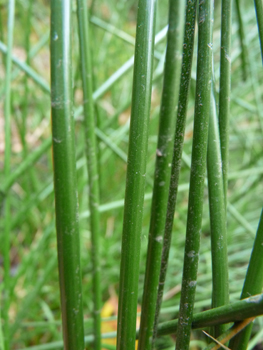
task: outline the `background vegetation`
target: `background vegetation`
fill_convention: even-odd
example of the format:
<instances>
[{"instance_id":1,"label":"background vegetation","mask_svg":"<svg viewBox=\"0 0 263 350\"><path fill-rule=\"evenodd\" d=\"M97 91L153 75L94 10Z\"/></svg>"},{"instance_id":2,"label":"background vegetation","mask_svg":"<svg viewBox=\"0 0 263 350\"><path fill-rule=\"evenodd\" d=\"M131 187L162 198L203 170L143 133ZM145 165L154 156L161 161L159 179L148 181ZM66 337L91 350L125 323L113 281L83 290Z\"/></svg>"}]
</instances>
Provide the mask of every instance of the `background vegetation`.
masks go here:
<instances>
[{"instance_id":1,"label":"background vegetation","mask_svg":"<svg viewBox=\"0 0 263 350\"><path fill-rule=\"evenodd\" d=\"M11 349L61 349L61 318L57 260L52 166L49 87L50 83L49 37L50 15L49 1L17 0L15 8L13 59L11 74L11 152L9 177L2 170L0 179L2 198L8 193L11 211L10 255L11 275L9 279L10 293L10 306L9 310ZM103 316L116 316L116 307L119 285L123 207L126 174L132 82L132 65L114 81L115 73L133 56L137 13L137 1L112 0L106 1L99 0L89 3L90 13L91 48L93 65L93 81L97 130L100 205L101 265ZM229 177L227 223L227 243L228 249L230 302L239 299L262 207L262 185L263 163L262 154L263 110L262 97L263 71L254 5L251 1L239 1L243 30L243 48L240 41L240 21L233 3L232 40L231 99ZM82 91L76 6L74 1L72 43L76 149L83 298L83 306L85 322L85 335L92 334L92 285L91 238L88 221L88 178L86 164L82 109ZM193 125L196 74L196 51L195 47L192 72L183 158L170 254L160 321L166 321L178 316L187 209ZM163 35L155 48L145 196L139 278L138 311L142 300L152 191L157 141L159 113L163 79L163 70L167 36ZM205 187L205 194L195 312L211 308L212 284L208 191ZM0 61L0 130L4 129L4 100L6 96L5 78L8 6L6 2L0 1ZM218 99L220 46L220 5L215 1L213 43L216 99ZM259 317L254 324L252 338L247 349L260 349L263 337L263 318ZM157 3L156 35L167 25L168 13L168 0ZM203 349L206 345L206 338L200 330L192 333L191 349ZM156 349L174 349L174 337L164 336L157 339ZM116 330L116 318L109 323L102 322L102 333ZM0 137L1 168L4 167L5 138L2 131ZM1 282L4 277L4 243L1 247ZM4 242L4 216L2 214L1 227L1 241ZM106 344L114 344L114 340L102 340ZM3 333L0 333L0 348L3 343ZM3 295L2 302L2 315L5 311ZM24 68L23 62L33 69Z\"/></svg>"}]
</instances>

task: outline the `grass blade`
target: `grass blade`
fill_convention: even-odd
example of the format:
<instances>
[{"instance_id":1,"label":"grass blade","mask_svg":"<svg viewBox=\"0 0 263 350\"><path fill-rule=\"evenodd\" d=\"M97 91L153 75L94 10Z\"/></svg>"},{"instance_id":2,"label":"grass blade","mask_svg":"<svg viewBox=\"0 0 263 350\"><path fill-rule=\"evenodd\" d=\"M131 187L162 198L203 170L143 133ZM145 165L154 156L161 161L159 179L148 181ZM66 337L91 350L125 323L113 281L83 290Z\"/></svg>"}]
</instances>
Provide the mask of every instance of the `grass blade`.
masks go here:
<instances>
[{"instance_id":1,"label":"grass blade","mask_svg":"<svg viewBox=\"0 0 263 350\"><path fill-rule=\"evenodd\" d=\"M192 152L192 160L190 180L189 200L184 261L183 275L178 326L176 347L181 350L187 350L189 346L194 302L196 285L200 240L200 236L202 220L203 200L205 174L207 149L208 127L210 104L212 70L212 36L213 14L213 1L199 1L199 21L197 75L196 92L194 130Z\"/></svg>"},{"instance_id":2,"label":"grass blade","mask_svg":"<svg viewBox=\"0 0 263 350\"><path fill-rule=\"evenodd\" d=\"M84 348L84 339L81 282L78 221L76 181L75 147L74 142L74 121L72 115L72 88L71 65L71 0L62 1L55 0L51 2L51 88L53 149L54 169L54 181L56 212L56 223L58 246L58 254L63 330L64 347L68 350L78 350Z\"/></svg>"},{"instance_id":3,"label":"grass blade","mask_svg":"<svg viewBox=\"0 0 263 350\"><path fill-rule=\"evenodd\" d=\"M84 0L77 0L77 8L80 46L81 64L84 106L84 121L85 129L86 149L87 163L88 167L89 191L90 222L92 243L91 251L93 268L93 301L94 337L94 349L100 350L101 346L101 338L100 334L101 330L101 318L100 314L101 308L101 295L100 248L100 226L99 203L99 182L97 160L97 150L95 130L95 121L93 100L92 95L93 91L92 80L92 72L90 48L87 2Z\"/></svg>"},{"instance_id":4,"label":"grass blade","mask_svg":"<svg viewBox=\"0 0 263 350\"><path fill-rule=\"evenodd\" d=\"M215 341L215 342L219 344L223 343L224 344L227 342L237 334L245 327L254 320L254 317L246 319L244 321L235 325L228 330L219 337L216 339L211 338ZM220 349L220 345L214 345L212 342L208 347L203 350L216 350Z\"/></svg>"},{"instance_id":5,"label":"grass blade","mask_svg":"<svg viewBox=\"0 0 263 350\"><path fill-rule=\"evenodd\" d=\"M154 40L155 0L139 0L138 12L135 55L133 88L130 131L127 174L124 215L121 261L120 284L119 300L117 342L117 349L133 350L135 345L135 335L137 303L139 271L140 251L144 192L147 151L148 133L148 128L150 109L152 81L152 72Z\"/></svg>"},{"instance_id":6,"label":"grass blade","mask_svg":"<svg viewBox=\"0 0 263 350\"><path fill-rule=\"evenodd\" d=\"M175 115L175 110L178 98L179 80L181 64L182 32L183 11L185 7L184 2L180 1L170 1L169 14L168 40L167 45L164 79L160 117L158 142L156 160L156 165L154 183L150 228L148 242L148 248L144 286L140 332L138 348L142 350L152 349L152 339L159 280L159 274L161 263L162 247L162 243L164 231L168 196L169 189L170 169L172 158L173 143L175 124L176 120Z\"/></svg>"}]
</instances>

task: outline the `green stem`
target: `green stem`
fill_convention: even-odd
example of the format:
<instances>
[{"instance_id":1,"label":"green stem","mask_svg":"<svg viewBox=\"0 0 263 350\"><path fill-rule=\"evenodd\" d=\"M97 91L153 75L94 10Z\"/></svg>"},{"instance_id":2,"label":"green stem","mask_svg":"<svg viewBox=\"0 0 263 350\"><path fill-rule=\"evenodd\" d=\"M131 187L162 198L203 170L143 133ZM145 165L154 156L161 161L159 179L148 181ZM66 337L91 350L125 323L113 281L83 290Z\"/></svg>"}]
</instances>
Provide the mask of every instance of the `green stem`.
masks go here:
<instances>
[{"instance_id":1,"label":"green stem","mask_svg":"<svg viewBox=\"0 0 263 350\"><path fill-rule=\"evenodd\" d=\"M255 5L257 20L259 34L260 44L262 60L263 62L263 5L261 0L255 0Z\"/></svg>"},{"instance_id":2,"label":"green stem","mask_svg":"<svg viewBox=\"0 0 263 350\"><path fill-rule=\"evenodd\" d=\"M11 54L12 56L13 37L15 6L15 0L10 0L8 3L8 27L7 48L6 65L5 88L4 119L5 117L5 141L4 164L4 173L5 179L9 178L11 171L11 152L12 154L11 145L11 75L12 61ZM4 340L5 350L9 350L10 346L9 323L10 292L10 247L11 215L10 194L7 193L4 204L3 214L4 220L4 285L4 304L3 308L4 330Z\"/></svg>"},{"instance_id":3,"label":"green stem","mask_svg":"<svg viewBox=\"0 0 263 350\"><path fill-rule=\"evenodd\" d=\"M191 1L187 1L185 27L183 50L182 65L180 87L177 118L173 154L170 184L165 227L164 238L164 243L162 251L161 263L159 281L157 302L154 329L154 337L155 337L161 305L166 274L168 263L169 252L171 243L171 238L173 226L173 222L177 196L178 191L179 175L180 170L184 138L186 120L188 100L191 76L192 61L194 48L194 38L196 14L196 0Z\"/></svg>"},{"instance_id":4,"label":"green stem","mask_svg":"<svg viewBox=\"0 0 263 350\"><path fill-rule=\"evenodd\" d=\"M222 163L223 179L225 198L225 207L227 202L228 176L228 163L229 153L228 149L229 139L229 128L230 106L230 98L231 76L231 60L230 56L231 44L231 30L232 8L232 0L222 0L221 19L221 40L220 63L220 78L219 101L219 123L220 137L221 151Z\"/></svg>"},{"instance_id":5,"label":"green stem","mask_svg":"<svg viewBox=\"0 0 263 350\"><path fill-rule=\"evenodd\" d=\"M117 340L117 350L133 350L135 345L135 336L138 287L141 236L145 178L148 136L148 129L151 99L154 38L155 6L155 0L139 0L138 12L134 69L133 88L131 114L131 120L129 144L127 173L123 229L122 244L119 299Z\"/></svg>"},{"instance_id":6,"label":"green stem","mask_svg":"<svg viewBox=\"0 0 263 350\"><path fill-rule=\"evenodd\" d=\"M263 294L259 294L252 297L223 306L202 312L194 314L192 320L191 325L192 329L197 329L214 326L222 324L227 324L232 322L241 321L247 318L254 317L258 316L263 314ZM158 327L158 336L172 334L176 333L176 328L178 333L178 328L179 324L178 319L174 320L161 323Z\"/></svg>"},{"instance_id":7,"label":"green stem","mask_svg":"<svg viewBox=\"0 0 263 350\"><path fill-rule=\"evenodd\" d=\"M251 295L259 294L262 290L263 284L263 244L262 246L263 238L263 209L261 215L253 248L251 255L249 264L241 296L241 299L246 298ZM234 350L246 350L247 346L251 333L252 328L253 324L250 324L238 335L232 340L230 344L230 348Z\"/></svg>"},{"instance_id":8,"label":"green stem","mask_svg":"<svg viewBox=\"0 0 263 350\"><path fill-rule=\"evenodd\" d=\"M227 234L226 223L225 200L223 178L221 163L220 141L219 138L218 122L216 112L216 103L213 91L211 91L211 109L209 123L208 150L207 157L208 186L209 190L209 203L210 215L211 237L212 269L213 282L212 303L213 308L227 304L228 304L229 300L228 271L227 248ZM224 325L223 326L215 327L213 336L216 338L226 330Z\"/></svg>"},{"instance_id":9,"label":"green stem","mask_svg":"<svg viewBox=\"0 0 263 350\"><path fill-rule=\"evenodd\" d=\"M85 137L86 141L86 152L88 169L89 189L90 224L91 228L92 249L91 256L92 254L93 274L93 298L94 308L93 312L94 326L94 333L95 337L94 342L94 349L100 350L101 346L101 318L100 314L101 308L101 279L100 262L101 258L100 253L100 226L99 203L99 184L97 160L97 150L95 128L95 123L93 99L92 95L93 91L92 78L92 70L90 50L89 29L87 2L84 0L77 0L77 8L80 46L81 66L83 88Z\"/></svg>"},{"instance_id":10,"label":"green stem","mask_svg":"<svg viewBox=\"0 0 263 350\"><path fill-rule=\"evenodd\" d=\"M187 350L189 346L193 311L197 278L198 260L199 256L200 236L202 222L203 200L207 150L208 128L210 105L212 70L212 37L213 15L213 1L209 0L200 0L199 5L199 23L197 73L194 130L192 152L192 160L190 180L189 200L185 248L184 263L180 307L176 347L181 350Z\"/></svg>"},{"instance_id":11,"label":"green stem","mask_svg":"<svg viewBox=\"0 0 263 350\"><path fill-rule=\"evenodd\" d=\"M169 11L169 23L167 47L162 98L160 117L159 132L156 159L156 164L151 215L150 229L149 233L147 258L142 307L139 342L138 347L139 350L147 350L152 348L152 339L158 290L159 278L159 274L161 263L162 243L164 232L167 204L169 188L170 170L172 158L174 132L176 119L175 116L175 109L178 101L179 79L181 64L182 32L184 2L171 0Z\"/></svg>"},{"instance_id":12,"label":"green stem","mask_svg":"<svg viewBox=\"0 0 263 350\"><path fill-rule=\"evenodd\" d=\"M244 32L243 19L241 13L240 4L240 0L235 0L237 14L239 29L238 31L241 49L241 58L243 74L243 78L244 82L246 80L248 75L247 68L248 62L247 51L247 47L246 45Z\"/></svg>"},{"instance_id":13,"label":"green stem","mask_svg":"<svg viewBox=\"0 0 263 350\"><path fill-rule=\"evenodd\" d=\"M81 282L78 222L77 197L75 156L74 131L74 123L72 109L71 39L71 0L62 1L58 0L51 1L51 89L53 152L54 164L54 179L56 218L56 223L58 246L58 254L63 330L64 346L66 350L77 350L84 349L84 339Z\"/></svg>"},{"instance_id":14,"label":"green stem","mask_svg":"<svg viewBox=\"0 0 263 350\"><path fill-rule=\"evenodd\" d=\"M236 321L241 321L246 318L259 316L263 314L263 294L261 294L244 300L235 302L225 306L206 311L199 313L193 314L193 319L192 328L195 329L205 328L216 325L224 323L230 323ZM178 320L174 320L162 323L158 327L158 336L166 335L175 334L177 328ZM48 350L62 348L64 343L61 341L57 341L55 342L33 346L25 348L18 350ZM116 338L116 332L111 332L102 334L102 339ZM93 335L85 336L85 344L90 344L93 340ZM139 336L139 331L136 332L136 338L140 337Z\"/></svg>"}]
</instances>

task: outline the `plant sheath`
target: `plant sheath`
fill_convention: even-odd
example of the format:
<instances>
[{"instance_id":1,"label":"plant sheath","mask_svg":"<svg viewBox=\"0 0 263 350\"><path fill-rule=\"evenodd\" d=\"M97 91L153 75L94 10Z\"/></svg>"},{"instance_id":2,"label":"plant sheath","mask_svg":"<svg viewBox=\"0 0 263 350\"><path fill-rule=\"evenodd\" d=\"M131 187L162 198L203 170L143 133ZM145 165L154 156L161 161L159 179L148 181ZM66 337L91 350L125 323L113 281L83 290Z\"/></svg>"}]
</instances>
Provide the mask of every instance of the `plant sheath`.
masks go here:
<instances>
[{"instance_id":1,"label":"plant sheath","mask_svg":"<svg viewBox=\"0 0 263 350\"><path fill-rule=\"evenodd\" d=\"M56 221L58 252L59 274L62 316L64 347L67 350L79 350L84 349L84 340L80 260L79 243L78 213L77 208L76 168L75 159L74 124L72 109L72 87L71 54L71 0L66 0L62 1L58 0L53 0L51 3L51 93L52 115L53 154L54 166L54 178Z\"/></svg>"},{"instance_id":2,"label":"plant sheath","mask_svg":"<svg viewBox=\"0 0 263 350\"><path fill-rule=\"evenodd\" d=\"M199 20L197 72L196 92L192 156L187 223L184 262L182 285L176 347L181 350L188 350L189 346L195 294L197 279L197 272L198 264L203 205L204 184L206 165L208 126L210 109L210 105L212 70L212 37L213 15L213 1L209 0L201 0L199 3Z\"/></svg>"},{"instance_id":3,"label":"plant sheath","mask_svg":"<svg viewBox=\"0 0 263 350\"><path fill-rule=\"evenodd\" d=\"M139 0L138 10L134 69L132 100L128 158L123 228L121 260L119 301L117 338L117 350L134 350L135 345L137 304L141 235L144 194L148 136L148 129L151 98L154 37L155 13L155 0Z\"/></svg>"}]
</instances>

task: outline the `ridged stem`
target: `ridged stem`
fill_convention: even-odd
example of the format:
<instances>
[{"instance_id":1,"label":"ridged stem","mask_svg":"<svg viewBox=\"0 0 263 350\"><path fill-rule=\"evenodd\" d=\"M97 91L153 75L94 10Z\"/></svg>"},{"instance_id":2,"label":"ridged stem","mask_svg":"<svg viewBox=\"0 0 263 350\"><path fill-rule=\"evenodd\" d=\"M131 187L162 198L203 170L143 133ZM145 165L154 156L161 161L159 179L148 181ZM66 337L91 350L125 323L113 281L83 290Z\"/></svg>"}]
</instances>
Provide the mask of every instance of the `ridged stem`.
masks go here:
<instances>
[{"instance_id":1,"label":"ridged stem","mask_svg":"<svg viewBox=\"0 0 263 350\"><path fill-rule=\"evenodd\" d=\"M95 124L94 107L92 95L93 91L92 76L92 70L90 48L88 14L87 1L83 0L77 0L77 8L79 32L80 48L81 66L83 90L84 121L85 129L86 151L87 163L88 167L89 189L90 225L91 230L92 246L91 250L93 269L92 273L93 279L93 298L94 308L93 312L94 326L94 334L95 338L94 343L94 349L99 350L101 347L101 335L100 337L101 319L100 313L101 307L101 295L100 246L100 226L99 203L99 182L97 160L97 150L95 128Z\"/></svg>"},{"instance_id":2,"label":"ridged stem","mask_svg":"<svg viewBox=\"0 0 263 350\"><path fill-rule=\"evenodd\" d=\"M7 47L6 65L5 86L4 120L5 143L4 160L4 173L5 179L8 179L11 173L11 151L12 153L11 144L11 79L12 57L13 37L15 6L15 0L10 0L8 3L8 24ZM10 346L9 331L9 318L10 296L10 248L11 216L10 194L8 192L5 199L3 211L4 233L4 247L3 251L4 259L4 291L3 310L4 328L3 326L4 334L4 342L5 350L9 350Z\"/></svg>"},{"instance_id":3,"label":"ridged stem","mask_svg":"<svg viewBox=\"0 0 263 350\"><path fill-rule=\"evenodd\" d=\"M58 252L59 272L64 348L67 350L80 350L84 349L83 314L82 305L81 276L79 242L76 175L74 130L74 123L72 109L72 82L71 59L71 0L51 0L51 94L52 116L53 153L54 169L54 178L56 221Z\"/></svg>"},{"instance_id":4,"label":"ridged stem","mask_svg":"<svg viewBox=\"0 0 263 350\"><path fill-rule=\"evenodd\" d=\"M216 103L213 89L211 89L211 109L209 121L208 151L207 156L208 187L209 191L210 226L211 232L211 243L212 265L212 280L213 284L212 295L212 308L228 304L229 300L228 268L227 249L227 234L226 223L225 200L223 179L218 124L216 109ZM213 336L216 338L227 329L224 325L222 326L215 327Z\"/></svg>"},{"instance_id":5,"label":"ridged stem","mask_svg":"<svg viewBox=\"0 0 263 350\"><path fill-rule=\"evenodd\" d=\"M142 221L144 194L148 136L148 129L151 99L153 54L154 42L155 6L155 0L139 0L138 11L135 54L132 100L128 158L127 173L123 227L121 261L119 301L118 317L117 346L117 350L134 350L135 345L137 306L140 253Z\"/></svg>"},{"instance_id":6,"label":"ridged stem","mask_svg":"<svg viewBox=\"0 0 263 350\"><path fill-rule=\"evenodd\" d=\"M243 288L241 296L241 299L246 298L249 296L257 294L262 291L263 283L263 244L262 246L263 238L263 210L262 210L260 219L254 243L253 249L251 255ZM239 334L230 342L230 348L234 350L246 350L248 342L250 337L253 324L250 324Z\"/></svg>"},{"instance_id":7,"label":"ridged stem","mask_svg":"<svg viewBox=\"0 0 263 350\"><path fill-rule=\"evenodd\" d=\"M228 176L229 142L229 128L230 106L230 99L231 77L231 56L230 52L231 48L231 30L232 8L232 0L222 0L221 15L221 39L220 62L220 77L219 100L219 122L220 138L221 150L222 164L223 178L225 201L225 207L227 203Z\"/></svg>"},{"instance_id":8,"label":"ridged stem","mask_svg":"<svg viewBox=\"0 0 263 350\"><path fill-rule=\"evenodd\" d=\"M189 198L184 261L181 295L178 327L176 345L177 349L184 350L188 350L189 346L195 294L197 279L197 273L198 265L203 206L204 184L206 165L208 131L208 127L210 108L211 84L212 74L212 53L213 1L209 0L200 0L199 4L198 45L197 73L196 92L192 157L190 181Z\"/></svg>"},{"instance_id":9,"label":"ridged stem","mask_svg":"<svg viewBox=\"0 0 263 350\"><path fill-rule=\"evenodd\" d=\"M183 43L183 49L182 64L179 96L176 126L171 173L168 202L167 208L164 237L163 240L164 242L162 252L157 301L156 305L156 309L154 329L154 338L155 338L163 294L163 292L168 264L168 260L173 226L174 215L178 190L179 176L184 139L188 100L191 77L192 59L193 58L195 26L196 16L196 6L197 0L187 1L186 6L185 29Z\"/></svg>"},{"instance_id":10,"label":"ridged stem","mask_svg":"<svg viewBox=\"0 0 263 350\"><path fill-rule=\"evenodd\" d=\"M182 33L182 27L184 4L181 0L170 0L168 37L167 46L163 88L162 99L160 110L160 117L158 143L156 155L156 163L151 214L150 228L148 242L148 247L143 297L138 350L148 350L152 348L152 340L159 280L159 274L161 263L162 245L164 232L169 186L175 124L176 120L175 109L177 105L179 88L179 80L181 65Z\"/></svg>"}]
</instances>

